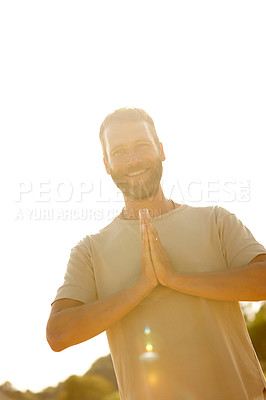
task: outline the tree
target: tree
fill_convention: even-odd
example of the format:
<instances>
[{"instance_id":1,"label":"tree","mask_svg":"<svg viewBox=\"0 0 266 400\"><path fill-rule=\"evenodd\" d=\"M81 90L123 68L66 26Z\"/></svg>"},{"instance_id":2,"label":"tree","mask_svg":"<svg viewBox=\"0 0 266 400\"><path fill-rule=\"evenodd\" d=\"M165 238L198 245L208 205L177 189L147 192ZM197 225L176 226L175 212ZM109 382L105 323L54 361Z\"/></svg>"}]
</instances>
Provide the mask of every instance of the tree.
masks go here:
<instances>
[{"instance_id":1,"label":"tree","mask_svg":"<svg viewBox=\"0 0 266 400\"><path fill-rule=\"evenodd\" d=\"M110 353L108 356L102 357L98 359L92 364L91 368L87 371L85 375L89 375L88 376L93 374L100 375L104 377L111 382L112 382L116 390L118 389L117 381L116 378L114 370L113 364Z\"/></svg>"},{"instance_id":2,"label":"tree","mask_svg":"<svg viewBox=\"0 0 266 400\"><path fill-rule=\"evenodd\" d=\"M106 396L111 394L114 392L114 388L111 382L106 379L102 377L97 375L83 376L77 376L73 375L67 379L63 385L62 390L59 394L58 400L102 400Z\"/></svg>"},{"instance_id":3,"label":"tree","mask_svg":"<svg viewBox=\"0 0 266 400\"><path fill-rule=\"evenodd\" d=\"M111 394L106 396L101 400L120 400L119 392L117 391L116 391Z\"/></svg>"},{"instance_id":4,"label":"tree","mask_svg":"<svg viewBox=\"0 0 266 400\"><path fill-rule=\"evenodd\" d=\"M253 344L256 352L261 364L264 371L266 371L266 303L265 303L256 314L254 320L250 321L247 322L247 327Z\"/></svg>"}]
</instances>

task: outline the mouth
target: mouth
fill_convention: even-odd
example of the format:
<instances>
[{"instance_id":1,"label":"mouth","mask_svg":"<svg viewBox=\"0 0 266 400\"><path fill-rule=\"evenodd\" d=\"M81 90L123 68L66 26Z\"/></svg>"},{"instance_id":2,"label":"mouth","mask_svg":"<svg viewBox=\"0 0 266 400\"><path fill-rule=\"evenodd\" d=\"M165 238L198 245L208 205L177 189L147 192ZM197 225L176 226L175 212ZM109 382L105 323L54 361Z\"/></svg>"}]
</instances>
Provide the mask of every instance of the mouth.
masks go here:
<instances>
[{"instance_id":1,"label":"mouth","mask_svg":"<svg viewBox=\"0 0 266 400\"><path fill-rule=\"evenodd\" d=\"M140 169L142 170L138 170L129 174L127 174L127 176L132 177L139 176L143 174L148 170L146 169Z\"/></svg>"}]
</instances>

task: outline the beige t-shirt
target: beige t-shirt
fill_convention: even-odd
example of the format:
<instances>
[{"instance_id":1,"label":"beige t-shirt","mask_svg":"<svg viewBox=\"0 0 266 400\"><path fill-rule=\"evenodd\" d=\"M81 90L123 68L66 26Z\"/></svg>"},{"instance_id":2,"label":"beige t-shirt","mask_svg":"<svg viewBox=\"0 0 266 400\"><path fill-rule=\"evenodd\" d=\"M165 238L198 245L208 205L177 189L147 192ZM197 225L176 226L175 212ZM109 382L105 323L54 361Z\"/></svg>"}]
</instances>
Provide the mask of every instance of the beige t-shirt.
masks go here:
<instances>
[{"instance_id":1,"label":"beige t-shirt","mask_svg":"<svg viewBox=\"0 0 266 400\"><path fill-rule=\"evenodd\" d=\"M185 294L159 285L136 307L107 331L107 335L119 386L121 400L262 400L266 383L248 334L241 310L238 302L208 300L203 298ZM153 219L163 245L174 268L181 272L195 272L218 271L241 267L249 263L257 255L266 253L265 248L256 241L248 229L231 213L220 207L194 207L182 205L173 211ZM123 220L117 217L107 226L98 233L84 238L71 252L64 283L59 289L55 299L70 298L86 303L102 299L122 289L128 288L140 277L141 255L139 220Z\"/></svg>"}]
</instances>

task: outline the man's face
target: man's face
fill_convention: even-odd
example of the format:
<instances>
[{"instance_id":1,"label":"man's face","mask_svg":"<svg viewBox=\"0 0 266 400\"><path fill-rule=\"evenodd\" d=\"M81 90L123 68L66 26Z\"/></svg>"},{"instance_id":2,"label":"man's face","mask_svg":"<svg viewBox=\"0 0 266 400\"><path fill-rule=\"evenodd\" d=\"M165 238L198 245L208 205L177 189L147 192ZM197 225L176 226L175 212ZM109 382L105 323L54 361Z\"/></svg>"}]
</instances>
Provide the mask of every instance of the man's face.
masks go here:
<instances>
[{"instance_id":1,"label":"man's face","mask_svg":"<svg viewBox=\"0 0 266 400\"><path fill-rule=\"evenodd\" d=\"M162 147L159 148L152 134L152 128L148 123L140 121L130 121L128 122L112 123L104 130L106 157L105 162L106 170L111 176L115 184L123 193L127 198L138 200L143 200L151 198L157 193L162 175L162 162L165 158Z\"/></svg>"}]
</instances>

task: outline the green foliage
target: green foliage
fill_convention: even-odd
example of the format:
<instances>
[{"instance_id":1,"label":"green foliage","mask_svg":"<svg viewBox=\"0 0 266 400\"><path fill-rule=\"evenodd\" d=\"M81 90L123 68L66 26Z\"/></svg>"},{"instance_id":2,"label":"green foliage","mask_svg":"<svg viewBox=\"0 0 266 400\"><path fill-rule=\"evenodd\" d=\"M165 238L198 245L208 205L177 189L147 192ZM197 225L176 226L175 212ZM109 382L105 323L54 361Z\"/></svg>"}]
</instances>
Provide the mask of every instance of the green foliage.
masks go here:
<instances>
[{"instance_id":1,"label":"green foliage","mask_svg":"<svg viewBox=\"0 0 266 400\"><path fill-rule=\"evenodd\" d=\"M63 385L62 390L59 394L58 400L101 400L108 395L112 394L114 392L114 388L112 384L107 380L103 377L96 375L85 376L72 376L66 380Z\"/></svg>"},{"instance_id":2,"label":"green foliage","mask_svg":"<svg viewBox=\"0 0 266 400\"><path fill-rule=\"evenodd\" d=\"M263 369L266 370L266 303L265 303L256 314L254 320L250 321L247 322L247 327L254 347Z\"/></svg>"},{"instance_id":3,"label":"green foliage","mask_svg":"<svg viewBox=\"0 0 266 400\"><path fill-rule=\"evenodd\" d=\"M49 387L38 393L33 393L28 390L24 393L16 390L9 381L7 382L0 387L0 400L2 397L8 400L89 400L121 400L117 391L116 380L113 383L112 366L111 358L107 356L99 359L93 364L92 369L87 372L84 376L78 376L74 375L70 377L65 381L58 384L57 387ZM105 377L104 375L110 376L110 380ZM95 374L96 369L99 373ZM103 371L103 375L99 372Z\"/></svg>"},{"instance_id":4,"label":"green foliage","mask_svg":"<svg viewBox=\"0 0 266 400\"><path fill-rule=\"evenodd\" d=\"M104 377L108 380L113 383L115 389L117 390L118 388L117 382L114 370L112 359L110 354L108 355L100 358L95 361L92 365L89 371L87 371L85 375L89 375L93 374L100 375Z\"/></svg>"},{"instance_id":5,"label":"green foliage","mask_svg":"<svg viewBox=\"0 0 266 400\"><path fill-rule=\"evenodd\" d=\"M2 394L7 396L8 399L21 400L120 400L119 394L117 390L117 385L112 362L110 355L97 359L90 369L84 376L71 376L66 381L59 384L55 387L49 387L38 393L33 393L29 391L23 393L15 389L10 382L7 382L0 387L0 400ZM266 371L266 302L257 313L253 319L250 319L248 310L249 304L242 307L245 318L251 339L263 369Z\"/></svg>"},{"instance_id":6,"label":"green foliage","mask_svg":"<svg viewBox=\"0 0 266 400\"><path fill-rule=\"evenodd\" d=\"M105 396L102 400L120 400L119 392L117 391L115 392L114 392L109 395Z\"/></svg>"}]
</instances>

